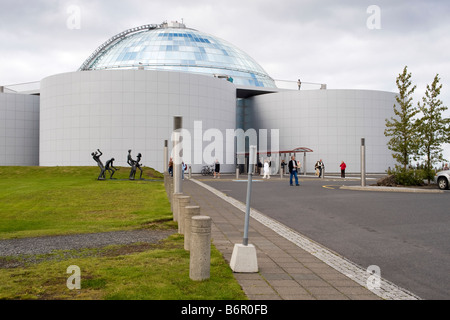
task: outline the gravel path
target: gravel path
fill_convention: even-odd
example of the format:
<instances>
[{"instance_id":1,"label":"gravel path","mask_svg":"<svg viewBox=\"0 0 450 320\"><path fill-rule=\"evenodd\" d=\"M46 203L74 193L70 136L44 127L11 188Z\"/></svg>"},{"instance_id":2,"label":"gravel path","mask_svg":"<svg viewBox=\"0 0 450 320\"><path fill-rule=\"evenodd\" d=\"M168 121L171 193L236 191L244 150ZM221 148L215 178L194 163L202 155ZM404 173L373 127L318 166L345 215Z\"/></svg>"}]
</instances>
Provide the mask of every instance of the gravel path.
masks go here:
<instances>
[{"instance_id":1,"label":"gravel path","mask_svg":"<svg viewBox=\"0 0 450 320\"><path fill-rule=\"evenodd\" d=\"M120 231L100 233L84 234L79 234L63 236L52 236L18 239L0 240L0 257L42 254L46 254L56 250L66 250L90 248L99 248L111 245L115 245L130 244L139 242L150 243L155 243L166 238L175 232L175 230L131 230L129 231Z\"/></svg>"}]
</instances>

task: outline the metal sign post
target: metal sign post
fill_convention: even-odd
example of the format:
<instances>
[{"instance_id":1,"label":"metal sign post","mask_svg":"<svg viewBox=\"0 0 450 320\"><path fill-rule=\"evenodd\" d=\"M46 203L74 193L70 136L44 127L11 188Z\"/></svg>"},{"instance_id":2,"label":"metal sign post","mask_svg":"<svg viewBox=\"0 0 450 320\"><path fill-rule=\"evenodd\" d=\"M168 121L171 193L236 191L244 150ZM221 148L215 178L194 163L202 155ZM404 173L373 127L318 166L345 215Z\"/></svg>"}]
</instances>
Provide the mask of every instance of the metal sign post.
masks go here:
<instances>
[{"instance_id":1,"label":"metal sign post","mask_svg":"<svg viewBox=\"0 0 450 320\"><path fill-rule=\"evenodd\" d=\"M361 141L361 186L364 187L366 186L366 179L365 156L365 138L362 138Z\"/></svg>"},{"instance_id":2,"label":"metal sign post","mask_svg":"<svg viewBox=\"0 0 450 320\"><path fill-rule=\"evenodd\" d=\"M252 179L254 167L254 165L256 161L256 146L250 146L249 166L248 175L247 195L246 200L246 212L245 217L244 234L243 243L246 247L248 244L248 231L249 227L250 209L251 196L252 188Z\"/></svg>"},{"instance_id":3,"label":"metal sign post","mask_svg":"<svg viewBox=\"0 0 450 320\"><path fill-rule=\"evenodd\" d=\"M182 150L182 143L180 140L181 135L180 131L182 128L182 116L174 116L173 138L174 148L173 161L173 173L174 189L174 193L182 193L182 173L181 162L182 162L180 153Z\"/></svg>"},{"instance_id":4,"label":"metal sign post","mask_svg":"<svg viewBox=\"0 0 450 320\"><path fill-rule=\"evenodd\" d=\"M254 245L248 243L248 235L250 212L250 205L252 186L252 178L254 166L256 162L256 146L250 146L250 153L248 175L247 197L246 204L245 222L244 229L244 233L243 244L235 244L231 258L230 265L231 269L235 272L252 273L258 272L258 267L256 249Z\"/></svg>"},{"instance_id":5,"label":"metal sign post","mask_svg":"<svg viewBox=\"0 0 450 320\"><path fill-rule=\"evenodd\" d=\"M168 172L168 140L164 140L164 146L163 165L163 172L166 173Z\"/></svg>"}]
</instances>

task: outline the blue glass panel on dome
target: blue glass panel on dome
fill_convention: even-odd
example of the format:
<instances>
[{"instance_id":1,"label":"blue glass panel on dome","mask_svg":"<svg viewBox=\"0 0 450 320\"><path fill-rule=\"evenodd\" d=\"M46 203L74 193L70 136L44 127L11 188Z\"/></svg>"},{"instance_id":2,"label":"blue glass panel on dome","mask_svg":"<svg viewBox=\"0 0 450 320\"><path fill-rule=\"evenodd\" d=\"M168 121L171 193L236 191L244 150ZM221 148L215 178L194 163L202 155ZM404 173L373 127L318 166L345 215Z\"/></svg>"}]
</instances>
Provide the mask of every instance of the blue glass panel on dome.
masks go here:
<instances>
[{"instance_id":1,"label":"blue glass panel on dome","mask_svg":"<svg viewBox=\"0 0 450 320\"><path fill-rule=\"evenodd\" d=\"M157 70L176 70L180 71L213 75L227 75L233 78L235 84L265 87L276 87L273 80L258 63L241 50L225 41L207 34L192 29L182 28L158 27L158 28L146 30L128 35L108 46L91 59L85 70L112 69L122 68L126 69L135 68L141 65L146 69Z\"/></svg>"}]
</instances>

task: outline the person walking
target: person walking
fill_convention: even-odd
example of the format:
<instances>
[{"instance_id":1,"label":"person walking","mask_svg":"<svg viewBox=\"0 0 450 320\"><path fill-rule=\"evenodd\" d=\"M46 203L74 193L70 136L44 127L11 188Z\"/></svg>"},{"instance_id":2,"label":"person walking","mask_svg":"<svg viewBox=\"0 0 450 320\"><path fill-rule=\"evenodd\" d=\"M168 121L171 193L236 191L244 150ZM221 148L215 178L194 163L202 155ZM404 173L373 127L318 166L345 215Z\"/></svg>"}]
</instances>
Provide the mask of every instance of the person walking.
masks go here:
<instances>
[{"instance_id":1,"label":"person walking","mask_svg":"<svg viewBox=\"0 0 450 320\"><path fill-rule=\"evenodd\" d=\"M269 162L267 159L264 163L264 174L263 178L271 179L270 178L270 167Z\"/></svg>"},{"instance_id":2,"label":"person walking","mask_svg":"<svg viewBox=\"0 0 450 320\"><path fill-rule=\"evenodd\" d=\"M315 167L316 171L318 168L319 172L319 176L318 176L319 178L322 177L323 174L324 164L321 158L320 160L316 162Z\"/></svg>"},{"instance_id":3,"label":"person walking","mask_svg":"<svg viewBox=\"0 0 450 320\"><path fill-rule=\"evenodd\" d=\"M168 171L170 176L173 177L173 161L172 156L169 161L168 167Z\"/></svg>"},{"instance_id":4,"label":"person walking","mask_svg":"<svg viewBox=\"0 0 450 320\"><path fill-rule=\"evenodd\" d=\"M262 168L263 166L260 159L258 159L257 167L258 169L257 173L258 175L262 175L262 170L263 172Z\"/></svg>"},{"instance_id":5,"label":"person walking","mask_svg":"<svg viewBox=\"0 0 450 320\"><path fill-rule=\"evenodd\" d=\"M183 160L182 164L181 169L182 167L182 180L184 180L184 177L185 171L187 168L187 166L184 162Z\"/></svg>"},{"instance_id":6,"label":"person walking","mask_svg":"<svg viewBox=\"0 0 450 320\"><path fill-rule=\"evenodd\" d=\"M298 175L298 169L300 164L299 162L295 160L295 156L292 156L290 162L289 160L288 166L290 174L290 186L293 186L293 176L295 179L296 186L299 186Z\"/></svg>"},{"instance_id":7,"label":"person walking","mask_svg":"<svg viewBox=\"0 0 450 320\"><path fill-rule=\"evenodd\" d=\"M346 165L344 161L342 161L340 165L341 173L341 178L345 178L345 175Z\"/></svg>"},{"instance_id":8,"label":"person walking","mask_svg":"<svg viewBox=\"0 0 450 320\"><path fill-rule=\"evenodd\" d=\"M216 175L220 180L220 164L218 160L219 159L216 159L214 173L214 178L216 178Z\"/></svg>"},{"instance_id":9,"label":"person walking","mask_svg":"<svg viewBox=\"0 0 450 320\"><path fill-rule=\"evenodd\" d=\"M285 172L285 167L286 165L285 160L282 160L281 165L283 175Z\"/></svg>"}]
</instances>

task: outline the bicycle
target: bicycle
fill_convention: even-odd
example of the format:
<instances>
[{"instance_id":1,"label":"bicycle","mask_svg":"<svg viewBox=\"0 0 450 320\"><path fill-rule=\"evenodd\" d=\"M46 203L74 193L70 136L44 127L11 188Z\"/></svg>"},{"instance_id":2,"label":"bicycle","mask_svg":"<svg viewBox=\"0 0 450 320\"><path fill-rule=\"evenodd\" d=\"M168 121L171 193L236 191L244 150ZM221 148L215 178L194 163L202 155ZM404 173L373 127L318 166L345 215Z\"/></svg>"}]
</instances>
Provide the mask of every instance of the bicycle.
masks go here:
<instances>
[{"instance_id":1,"label":"bicycle","mask_svg":"<svg viewBox=\"0 0 450 320\"><path fill-rule=\"evenodd\" d=\"M201 173L203 176L212 175L214 174L214 166L207 166L207 165L202 167Z\"/></svg>"}]
</instances>

